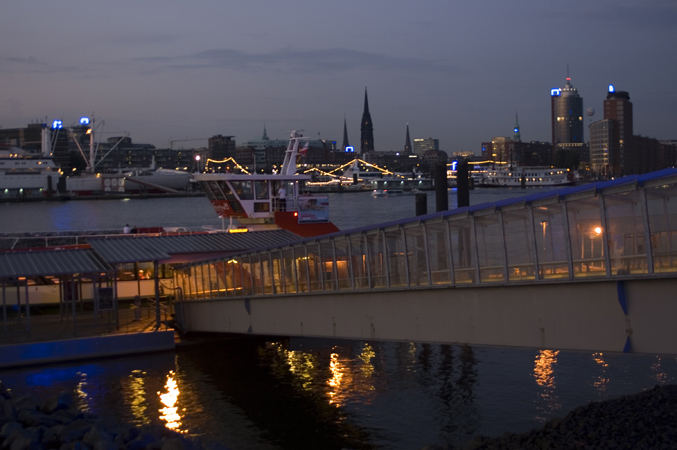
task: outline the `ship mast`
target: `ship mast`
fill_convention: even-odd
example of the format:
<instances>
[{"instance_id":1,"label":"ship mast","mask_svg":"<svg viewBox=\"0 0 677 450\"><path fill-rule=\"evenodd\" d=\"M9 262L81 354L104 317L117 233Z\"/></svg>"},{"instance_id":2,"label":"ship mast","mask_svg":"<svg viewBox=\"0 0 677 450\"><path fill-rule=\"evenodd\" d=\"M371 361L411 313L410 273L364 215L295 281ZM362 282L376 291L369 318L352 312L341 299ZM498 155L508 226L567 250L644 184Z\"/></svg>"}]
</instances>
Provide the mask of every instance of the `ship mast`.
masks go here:
<instances>
[{"instance_id":1,"label":"ship mast","mask_svg":"<svg viewBox=\"0 0 677 450\"><path fill-rule=\"evenodd\" d=\"M285 154L284 161L281 168L281 175L295 175L296 171L296 159L298 152L299 142L302 140L307 140L307 138L304 139L302 133L295 130L291 130L289 142Z\"/></svg>"}]
</instances>

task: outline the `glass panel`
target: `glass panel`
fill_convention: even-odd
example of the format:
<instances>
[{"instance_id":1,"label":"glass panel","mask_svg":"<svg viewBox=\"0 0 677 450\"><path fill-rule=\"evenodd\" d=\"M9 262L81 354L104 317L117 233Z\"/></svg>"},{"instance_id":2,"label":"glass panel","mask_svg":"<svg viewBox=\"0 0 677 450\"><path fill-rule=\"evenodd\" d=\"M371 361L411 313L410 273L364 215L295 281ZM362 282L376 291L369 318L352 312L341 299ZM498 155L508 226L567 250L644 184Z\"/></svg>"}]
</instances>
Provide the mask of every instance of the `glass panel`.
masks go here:
<instances>
[{"instance_id":1,"label":"glass panel","mask_svg":"<svg viewBox=\"0 0 677 450\"><path fill-rule=\"evenodd\" d=\"M274 273L272 267L271 261L271 257L270 253L266 252L261 254L261 261L263 272L263 276L264 294L274 294Z\"/></svg>"},{"instance_id":2,"label":"glass panel","mask_svg":"<svg viewBox=\"0 0 677 450\"><path fill-rule=\"evenodd\" d=\"M421 223L407 226L404 229L406 241L407 255L409 267L409 278L411 286L429 286L428 271L428 267L426 254L424 230Z\"/></svg>"},{"instance_id":3,"label":"glass panel","mask_svg":"<svg viewBox=\"0 0 677 450\"><path fill-rule=\"evenodd\" d=\"M335 276L334 272L333 251L332 241L328 240L324 240L320 242L321 270L322 276L324 280L324 291L330 291L335 289L334 280Z\"/></svg>"},{"instance_id":4,"label":"glass panel","mask_svg":"<svg viewBox=\"0 0 677 450\"><path fill-rule=\"evenodd\" d=\"M218 282L214 268L214 263L212 262L205 265L206 269L208 284L209 282L208 296L211 298L219 296L218 288L217 284Z\"/></svg>"},{"instance_id":5,"label":"glass panel","mask_svg":"<svg viewBox=\"0 0 677 450\"><path fill-rule=\"evenodd\" d=\"M568 239L565 232L562 210L562 206L558 201L552 204L533 206L535 237L537 246L539 266L539 274L542 279L568 279L567 243Z\"/></svg>"},{"instance_id":6,"label":"glass panel","mask_svg":"<svg viewBox=\"0 0 677 450\"><path fill-rule=\"evenodd\" d=\"M654 264L654 272L658 273L673 272L677 270L677 234L674 229L677 228L677 184L665 184L663 185L646 188L649 219L651 234L651 241Z\"/></svg>"},{"instance_id":7,"label":"glass panel","mask_svg":"<svg viewBox=\"0 0 677 450\"><path fill-rule=\"evenodd\" d=\"M644 228L643 207L639 190L633 190L627 192L604 195L608 233L609 252L612 274L647 273L648 269Z\"/></svg>"},{"instance_id":8,"label":"glass panel","mask_svg":"<svg viewBox=\"0 0 677 450\"><path fill-rule=\"evenodd\" d=\"M264 293L264 289L263 280L261 274L261 254L257 254L251 256L252 266L253 283L252 290L252 295L260 295Z\"/></svg>"},{"instance_id":9,"label":"glass panel","mask_svg":"<svg viewBox=\"0 0 677 450\"><path fill-rule=\"evenodd\" d=\"M367 246L369 254L369 269L371 277L372 288L381 288L386 287L386 272L383 250L383 241L381 232L378 230L366 234Z\"/></svg>"},{"instance_id":10,"label":"glass panel","mask_svg":"<svg viewBox=\"0 0 677 450\"><path fill-rule=\"evenodd\" d=\"M470 217L449 220L449 227L451 239L451 245L454 268L454 279L456 284L467 284L475 282L475 269L474 252L472 248L472 222Z\"/></svg>"},{"instance_id":11,"label":"glass panel","mask_svg":"<svg viewBox=\"0 0 677 450\"><path fill-rule=\"evenodd\" d=\"M335 252L336 250L336 262L338 286L340 290L352 289L352 285L350 277L349 258L348 248L349 246L349 242L346 237L334 238Z\"/></svg>"},{"instance_id":12,"label":"glass panel","mask_svg":"<svg viewBox=\"0 0 677 450\"><path fill-rule=\"evenodd\" d=\"M310 274L310 287L312 291L318 291L322 290L322 274L321 263L319 253L319 246L317 243L313 243L306 246L308 255L308 267Z\"/></svg>"},{"instance_id":13,"label":"glass panel","mask_svg":"<svg viewBox=\"0 0 677 450\"><path fill-rule=\"evenodd\" d=\"M446 221L440 221L436 222L430 222L426 223L426 232L430 263L431 276L433 285L446 285L451 283L450 268L450 259L448 237L448 225Z\"/></svg>"},{"instance_id":14,"label":"glass panel","mask_svg":"<svg viewBox=\"0 0 677 450\"><path fill-rule=\"evenodd\" d=\"M254 181L255 189L255 196L256 200L267 200L269 197L268 182L269 181L265 180L260 181Z\"/></svg>"},{"instance_id":15,"label":"glass panel","mask_svg":"<svg viewBox=\"0 0 677 450\"><path fill-rule=\"evenodd\" d=\"M234 191L241 200L251 200L254 198L253 187L252 181L230 181Z\"/></svg>"},{"instance_id":16,"label":"glass panel","mask_svg":"<svg viewBox=\"0 0 677 450\"><path fill-rule=\"evenodd\" d=\"M284 277L285 291L287 293L297 293L296 282L296 266L294 260L294 253L292 248L282 250L284 268L283 273Z\"/></svg>"},{"instance_id":17,"label":"glass panel","mask_svg":"<svg viewBox=\"0 0 677 450\"><path fill-rule=\"evenodd\" d=\"M369 288L367 266L367 254L365 240L362 234L356 234L348 236L351 248L352 264L353 275L355 283L355 288Z\"/></svg>"},{"instance_id":18,"label":"glass panel","mask_svg":"<svg viewBox=\"0 0 677 450\"><path fill-rule=\"evenodd\" d=\"M241 295L252 295L252 264L250 263L251 255L247 255L242 257L241 258L242 287Z\"/></svg>"},{"instance_id":19,"label":"glass panel","mask_svg":"<svg viewBox=\"0 0 677 450\"><path fill-rule=\"evenodd\" d=\"M402 232L400 228L387 230L385 233L386 244L387 246L390 281L390 287L406 287L407 285L406 259L405 244Z\"/></svg>"},{"instance_id":20,"label":"glass panel","mask_svg":"<svg viewBox=\"0 0 677 450\"><path fill-rule=\"evenodd\" d=\"M500 282L504 281L505 262L502 231L499 219L499 212L475 217L475 225L480 273L480 278L481 282Z\"/></svg>"},{"instance_id":21,"label":"glass panel","mask_svg":"<svg viewBox=\"0 0 677 450\"><path fill-rule=\"evenodd\" d=\"M532 228L528 206L520 209L514 209L507 211L503 211L503 220L505 232L508 267L508 276L510 281L531 280L535 279L535 256L534 244L532 236Z\"/></svg>"},{"instance_id":22,"label":"glass panel","mask_svg":"<svg viewBox=\"0 0 677 450\"><path fill-rule=\"evenodd\" d=\"M299 247L294 247L293 252L294 256L294 260L297 276L298 284L298 288L299 292L310 292L310 285L308 277L309 272L308 261L304 245Z\"/></svg>"},{"instance_id":23,"label":"glass panel","mask_svg":"<svg viewBox=\"0 0 677 450\"><path fill-rule=\"evenodd\" d=\"M606 276L606 269L605 254L603 241L605 233L602 224L599 196L572 200L567 200L567 206L574 275L577 278L592 276Z\"/></svg>"},{"instance_id":24,"label":"glass panel","mask_svg":"<svg viewBox=\"0 0 677 450\"><path fill-rule=\"evenodd\" d=\"M282 260L280 251L271 251L272 261L272 271L274 287L274 292L279 294L280 293L284 293L284 286L282 272L282 265L281 260Z\"/></svg>"}]
</instances>

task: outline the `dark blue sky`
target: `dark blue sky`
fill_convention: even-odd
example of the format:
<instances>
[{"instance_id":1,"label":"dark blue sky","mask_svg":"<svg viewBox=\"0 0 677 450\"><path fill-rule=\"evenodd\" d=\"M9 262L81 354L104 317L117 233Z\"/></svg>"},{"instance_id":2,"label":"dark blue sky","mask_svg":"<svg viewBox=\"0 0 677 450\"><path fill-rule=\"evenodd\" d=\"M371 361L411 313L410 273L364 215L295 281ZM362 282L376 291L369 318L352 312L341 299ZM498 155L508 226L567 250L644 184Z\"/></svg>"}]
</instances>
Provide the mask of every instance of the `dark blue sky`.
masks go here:
<instances>
[{"instance_id":1,"label":"dark blue sky","mask_svg":"<svg viewBox=\"0 0 677 450\"><path fill-rule=\"evenodd\" d=\"M37 119L62 118L65 123L75 122L81 113L94 114L109 134L129 133L135 141L167 147L170 139L205 138L215 134L235 135L238 142L259 138L265 122L270 137L287 138L290 128L303 129L307 135L341 140L344 114L352 143L358 143L364 86L368 87L376 150L399 150L403 147L406 122L413 137L436 137L445 151L471 150L478 153L482 139L511 134L516 111L519 115L523 140L550 140L549 88L563 85L567 66L586 108L596 108L592 120L599 120L608 82L629 92L634 105L636 133L664 139L677 139L677 94L673 86L677 77L677 3L673 0L627 0L563 1L532 0L420 1L383 0L328 2L306 1L199 1L157 0L109 2L10 0L3 2L0 27L0 127L19 127Z\"/></svg>"}]
</instances>

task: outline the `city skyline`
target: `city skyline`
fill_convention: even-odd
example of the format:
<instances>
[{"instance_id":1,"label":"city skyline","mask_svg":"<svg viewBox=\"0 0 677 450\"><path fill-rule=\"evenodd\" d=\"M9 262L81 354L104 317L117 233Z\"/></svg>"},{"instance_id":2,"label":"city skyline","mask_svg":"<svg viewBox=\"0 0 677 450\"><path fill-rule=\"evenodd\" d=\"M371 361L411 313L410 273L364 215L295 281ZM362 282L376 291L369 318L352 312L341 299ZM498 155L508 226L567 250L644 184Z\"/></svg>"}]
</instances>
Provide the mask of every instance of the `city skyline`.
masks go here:
<instances>
[{"instance_id":1,"label":"city skyline","mask_svg":"<svg viewBox=\"0 0 677 450\"><path fill-rule=\"evenodd\" d=\"M38 120L61 118L67 125L86 113L106 122L104 131L112 135L127 132L134 140L167 148L171 139L206 139L215 134L234 135L238 143L260 138L265 124L269 137L285 139L292 128L303 129L307 135L342 141L344 117L351 140L358 141L365 85L368 89L376 151L402 150L408 123L412 138L434 137L448 154L462 150L479 153L481 142L494 136L511 136L516 112L519 114L521 140L550 141L550 88L562 87L568 70L586 108L595 108L596 114L585 119L584 136L588 141L588 123L602 118L602 107L609 82L631 93L635 107L635 133L662 139L677 139L677 95L669 88L677 73L677 62L669 56L671 43L677 41L677 5L669 1L569 2L564 6L531 1L516 6L494 1L470 4L383 2L325 5L297 1L286 5L258 3L228 7L217 2L202 2L190 5L126 1L97 7L69 0L56 4L10 1L4 8L0 23L4 40L0 50L0 126L11 129Z\"/></svg>"}]
</instances>

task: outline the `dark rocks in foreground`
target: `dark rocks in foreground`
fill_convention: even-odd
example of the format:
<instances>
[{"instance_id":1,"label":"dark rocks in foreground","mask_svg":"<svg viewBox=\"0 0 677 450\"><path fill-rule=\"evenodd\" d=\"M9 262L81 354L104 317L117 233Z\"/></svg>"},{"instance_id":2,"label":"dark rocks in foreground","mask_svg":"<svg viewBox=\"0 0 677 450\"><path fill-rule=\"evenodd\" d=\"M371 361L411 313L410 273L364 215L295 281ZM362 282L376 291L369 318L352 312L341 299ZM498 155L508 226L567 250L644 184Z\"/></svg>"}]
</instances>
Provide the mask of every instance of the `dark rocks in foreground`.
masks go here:
<instances>
[{"instance_id":1,"label":"dark rocks in foreground","mask_svg":"<svg viewBox=\"0 0 677 450\"><path fill-rule=\"evenodd\" d=\"M76 449L111 450L126 449L189 450L202 448L199 442L191 440L180 434L161 426L155 426L140 428L130 425L106 426L95 416L81 412L74 407L70 393L63 393L58 396L41 402L33 397L25 395L17 395L0 381L0 449L56 449L65 450Z\"/></svg>"},{"instance_id":2,"label":"dark rocks in foreground","mask_svg":"<svg viewBox=\"0 0 677 450\"><path fill-rule=\"evenodd\" d=\"M594 402L576 409L563 418L550 420L540 429L520 434L508 433L496 438L478 438L470 444L469 449L672 449L677 448L677 385L657 386L638 394L626 396L601 402Z\"/></svg>"}]
</instances>

